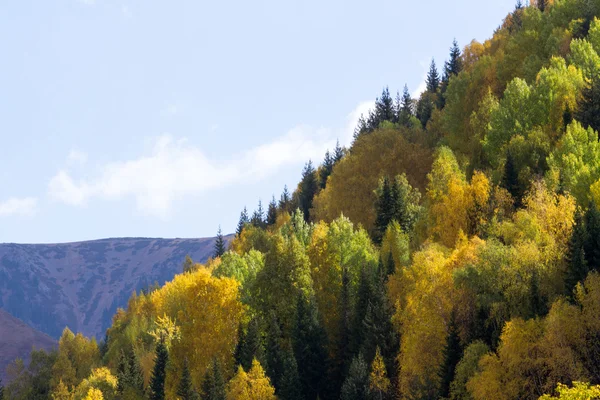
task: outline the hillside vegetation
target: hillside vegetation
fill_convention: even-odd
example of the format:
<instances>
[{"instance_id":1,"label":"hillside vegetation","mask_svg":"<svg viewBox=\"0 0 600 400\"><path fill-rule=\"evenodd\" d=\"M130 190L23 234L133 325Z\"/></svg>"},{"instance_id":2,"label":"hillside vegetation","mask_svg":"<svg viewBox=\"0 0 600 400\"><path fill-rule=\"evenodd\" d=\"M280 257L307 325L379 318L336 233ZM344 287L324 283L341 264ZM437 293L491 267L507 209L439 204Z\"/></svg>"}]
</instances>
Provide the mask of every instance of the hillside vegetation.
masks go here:
<instances>
[{"instance_id":1,"label":"hillside vegetation","mask_svg":"<svg viewBox=\"0 0 600 400\"><path fill-rule=\"evenodd\" d=\"M38 370L13 368L4 396L13 399L318 399L594 399L600 396L600 263L600 24L600 0L540 0L525 7L520 2L485 43L471 42L461 50L455 41L440 74L433 61L424 94L412 100L406 87L394 100L386 87L371 112L360 120L350 149L335 148L317 168L309 161L294 192L285 189L277 203L274 197L265 213L261 203L255 213L242 212L237 233L227 250L219 241L213 258L203 265L186 260L182 273L161 287L132 296L126 309L118 310L102 344L65 330L58 348Z\"/></svg>"}]
</instances>

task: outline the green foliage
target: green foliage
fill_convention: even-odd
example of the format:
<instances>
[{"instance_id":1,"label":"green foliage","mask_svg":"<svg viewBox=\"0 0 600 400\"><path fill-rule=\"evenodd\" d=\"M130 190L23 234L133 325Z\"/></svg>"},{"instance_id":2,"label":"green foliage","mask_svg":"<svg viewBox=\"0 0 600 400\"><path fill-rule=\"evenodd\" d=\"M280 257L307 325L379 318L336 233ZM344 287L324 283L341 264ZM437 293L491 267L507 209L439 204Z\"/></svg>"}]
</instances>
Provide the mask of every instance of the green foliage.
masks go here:
<instances>
[{"instance_id":1,"label":"green foliage","mask_svg":"<svg viewBox=\"0 0 600 400\"><path fill-rule=\"evenodd\" d=\"M184 360L184 364L180 380L177 391L177 395L179 396L181 400L193 400L197 399L197 395L193 387L189 368L187 360Z\"/></svg>"},{"instance_id":2,"label":"green foliage","mask_svg":"<svg viewBox=\"0 0 600 400\"><path fill-rule=\"evenodd\" d=\"M472 398L467 390L466 384L474 375L480 371L479 363L480 359L490 351L489 347L480 340L476 340L466 347L461 359L456 366L454 377L450 387L450 400L471 400Z\"/></svg>"},{"instance_id":3,"label":"green foliage","mask_svg":"<svg viewBox=\"0 0 600 400\"><path fill-rule=\"evenodd\" d=\"M163 400L166 398L165 393L166 370L168 361L168 351L163 339L157 343L156 348L155 360L150 383L150 400Z\"/></svg>"},{"instance_id":4,"label":"green foliage","mask_svg":"<svg viewBox=\"0 0 600 400\"><path fill-rule=\"evenodd\" d=\"M426 80L426 87L428 92L432 93L436 93L440 83L440 79L438 71L434 59L432 59Z\"/></svg>"},{"instance_id":5,"label":"green foliage","mask_svg":"<svg viewBox=\"0 0 600 400\"><path fill-rule=\"evenodd\" d=\"M369 369L361 354L358 354L352 361L347 377L342 386L340 398L342 400L367 400L370 392L369 385Z\"/></svg>"},{"instance_id":6,"label":"green foliage","mask_svg":"<svg viewBox=\"0 0 600 400\"><path fill-rule=\"evenodd\" d=\"M298 191L299 207L303 214L306 221L310 221L311 211L313 203L313 199L317 193L319 186L316 172L311 161L306 164L302 173L302 178L298 187Z\"/></svg>"},{"instance_id":7,"label":"green foliage","mask_svg":"<svg viewBox=\"0 0 600 400\"><path fill-rule=\"evenodd\" d=\"M221 367L217 359L214 357L211 367L207 369L204 379L202 383L202 400L225 400L226 396L226 387L224 379L222 374Z\"/></svg>"},{"instance_id":8,"label":"green foliage","mask_svg":"<svg viewBox=\"0 0 600 400\"><path fill-rule=\"evenodd\" d=\"M221 228L219 227L216 238L214 248L214 253L213 255L215 258L223 256L226 250L224 239L222 233ZM187 263L187 258L186 261Z\"/></svg>"},{"instance_id":9,"label":"green foliage","mask_svg":"<svg viewBox=\"0 0 600 400\"><path fill-rule=\"evenodd\" d=\"M251 222L250 221L246 207L245 206L242 212L241 212L238 224L236 231L236 235L239 237L247 224Z\"/></svg>"}]
</instances>

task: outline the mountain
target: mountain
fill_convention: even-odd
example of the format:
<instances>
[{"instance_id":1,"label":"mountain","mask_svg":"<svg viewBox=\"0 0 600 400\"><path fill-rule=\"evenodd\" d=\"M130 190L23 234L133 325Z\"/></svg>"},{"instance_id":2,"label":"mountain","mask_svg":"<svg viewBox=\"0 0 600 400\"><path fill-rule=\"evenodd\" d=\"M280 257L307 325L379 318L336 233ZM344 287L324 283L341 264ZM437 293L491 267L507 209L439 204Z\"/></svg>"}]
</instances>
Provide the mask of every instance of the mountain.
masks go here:
<instances>
[{"instance_id":1,"label":"mountain","mask_svg":"<svg viewBox=\"0 0 600 400\"><path fill-rule=\"evenodd\" d=\"M56 341L47 335L32 328L20 320L0 309L0 378L4 378L5 374L6 366L16 358L20 357L27 360L32 347L49 350L57 345Z\"/></svg>"},{"instance_id":2,"label":"mountain","mask_svg":"<svg viewBox=\"0 0 600 400\"><path fill-rule=\"evenodd\" d=\"M118 307L125 307L132 293L148 287L156 282L161 285L181 270L185 256L189 254L195 262L205 262L213 253L215 238L183 239L129 238L116 238L61 244L0 244L0 308L40 331L54 338L60 337L62 330L68 326L72 331L102 339Z\"/></svg>"}]
</instances>

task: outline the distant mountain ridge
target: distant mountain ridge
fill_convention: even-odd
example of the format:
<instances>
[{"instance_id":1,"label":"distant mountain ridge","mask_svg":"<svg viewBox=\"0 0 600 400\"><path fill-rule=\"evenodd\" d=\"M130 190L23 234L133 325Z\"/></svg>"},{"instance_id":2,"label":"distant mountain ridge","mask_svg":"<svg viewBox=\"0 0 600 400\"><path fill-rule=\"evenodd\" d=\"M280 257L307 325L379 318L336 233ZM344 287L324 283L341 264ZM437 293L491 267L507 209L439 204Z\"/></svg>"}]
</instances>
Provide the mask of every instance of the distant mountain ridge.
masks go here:
<instances>
[{"instance_id":1,"label":"distant mountain ridge","mask_svg":"<svg viewBox=\"0 0 600 400\"><path fill-rule=\"evenodd\" d=\"M186 255L190 255L195 262L205 262L213 254L215 238L184 239L136 238L114 238L59 244L18 244L12 243L0 244L0 308L40 331L56 339L67 325L73 332L81 332L87 336L103 337L105 331L110 325L114 314L118 307L125 307L129 298L134 290L138 291L156 282L161 285L180 272Z\"/></svg>"}]
</instances>

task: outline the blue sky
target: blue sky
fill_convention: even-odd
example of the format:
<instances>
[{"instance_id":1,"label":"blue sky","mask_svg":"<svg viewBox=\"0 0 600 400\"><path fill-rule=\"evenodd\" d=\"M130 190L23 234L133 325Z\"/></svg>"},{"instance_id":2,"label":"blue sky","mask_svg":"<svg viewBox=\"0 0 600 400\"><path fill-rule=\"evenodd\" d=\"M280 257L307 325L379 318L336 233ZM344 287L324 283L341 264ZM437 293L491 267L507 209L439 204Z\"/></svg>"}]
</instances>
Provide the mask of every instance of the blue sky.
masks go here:
<instances>
[{"instance_id":1,"label":"blue sky","mask_svg":"<svg viewBox=\"0 0 600 400\"><path fill-rule=\"evenodd\" d=\"M432 56L441 67L454 36L462 47L473 39L486 40L514 5L514 0L484 1L477 0L437 1L290 1L104 0L21 0L1 2L0 12L0 242L61 242L125 236L168 237L213 236L220 224L225 232L234 231L242 207L254 209L260 197L265 204L287 184L292 189L297 184L304 163L310 158L320 163L326 149L334 146L336 139L348 146L356 120L387 84L394 93L406 83L414 94L421 88Z\"/></svg>"}]
</instances>

